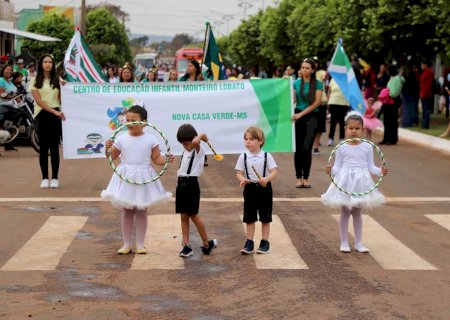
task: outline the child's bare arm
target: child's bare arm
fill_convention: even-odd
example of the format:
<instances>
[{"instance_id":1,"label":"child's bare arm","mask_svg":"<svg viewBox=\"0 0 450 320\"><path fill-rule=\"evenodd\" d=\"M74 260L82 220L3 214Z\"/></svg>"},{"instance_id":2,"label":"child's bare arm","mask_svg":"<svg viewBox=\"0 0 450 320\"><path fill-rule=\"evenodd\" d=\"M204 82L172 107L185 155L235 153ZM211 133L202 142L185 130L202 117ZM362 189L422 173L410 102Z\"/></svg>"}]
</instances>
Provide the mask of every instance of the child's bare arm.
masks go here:
<instances>
[{"instance_id":1,"label":"child's bare arm","mask_svg":"<svg viewBox=\"0 0 450 320\"><path fill-rule=\"evenodd\" d=\"M155 164L159 165L163 165L166 163L166 159L168 156L170 164L171 163L173 163L173 159L174 159L173 155L170 154L166 157L161 155L159 148L159 146L155 146L152 150L151 157L152 160Z\"/></svg>"},{"instance_id":2,"label":"child's bare arm","mask_svg":"<svg viewBox=\"0 0 450 320\"><path fill-rule=\"evenodd\" d=\"M240 183L240 187L242 187L251 182L250 181L250 180L246 178L245 179L244 173L245 172L241 171L238 170L236 174L237 177Z\"/></svg>"},{"instance_id":3,"label":"child's bare arm","mask_svg":"<svg viewBox=\"0 0 450 320\"><path fill-rule=\"evenodd\" d=\"M200 145L201 141L205 141L204 142L208 141L208 138L206 134L204 133L200 133L199 135L195 137L192 141L192 142L197 154L200 150Z\"/></svg>"},{"instance_id":4,"label":"child's bare arm","mask_svg":"<svg viewBox=\"0 0 450 320\"><path fill-rule=\"evenodd\" d=\"M111 155L112 160L114 160L118 158L120 154L120 150L113 146L114 141L110 139L108 139L105 143L105 153L106 157L109 157Z\"/></svg>"},{"instance_id":5,"label":"child's bare arm","mask_svg":"<svg viewBox=\"0 0 450 320\"><path fill-rule=\"evenodd\" d=\"M274 180L277 174L277 168L273 168L269 170L269 175L266 177L262 177L259 179L259 183L263 186L265 186L270 182Z\"/></svg>"}]
</instances>

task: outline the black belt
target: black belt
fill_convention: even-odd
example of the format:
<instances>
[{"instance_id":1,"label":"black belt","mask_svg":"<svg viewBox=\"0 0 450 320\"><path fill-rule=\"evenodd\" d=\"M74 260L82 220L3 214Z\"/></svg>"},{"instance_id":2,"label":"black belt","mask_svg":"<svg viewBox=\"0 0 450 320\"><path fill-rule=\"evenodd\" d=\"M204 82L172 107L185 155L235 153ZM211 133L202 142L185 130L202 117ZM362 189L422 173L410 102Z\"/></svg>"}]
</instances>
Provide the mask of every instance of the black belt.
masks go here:
<instances>
[{"instance_id":1,"label":"black belt","mask_svg":"<svg viewBox=\"0 0 450 320\"><path fill-rule=\"evenodd\" d=\"M197 181L198 179L198 177L196 176L185 177L181 176L182 177L178 177L178 181L181 182L193 181Z\"/></svg>"}]
</instances>

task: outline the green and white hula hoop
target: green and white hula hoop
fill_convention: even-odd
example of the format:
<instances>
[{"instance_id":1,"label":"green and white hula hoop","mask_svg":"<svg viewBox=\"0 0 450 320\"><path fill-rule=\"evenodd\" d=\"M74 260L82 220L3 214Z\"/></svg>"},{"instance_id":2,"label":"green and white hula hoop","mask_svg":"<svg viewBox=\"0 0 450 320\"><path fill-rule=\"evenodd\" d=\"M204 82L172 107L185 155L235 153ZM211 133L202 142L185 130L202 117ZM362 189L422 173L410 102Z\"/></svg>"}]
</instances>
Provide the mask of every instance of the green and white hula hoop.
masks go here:
<instances>
[{"instance_id":1,"label":"green and white hula hoop","mask_svg":"<svg viewBox=\"0 0 450 320\"><path fill-rule=\"evenodd\" d=\"M333 157L334 157L336 152L339 147L348 142L353 142L357 141L361 142L365 142L369 144L376 150L380 157L382 161L382 167L385 167L386 162L383 154L378 146L372 142L366 139L354 138L350 138L352 139L347 139L339 143L332 151L329 157L328 161L328 165L333 165L331 164ZM332 174L330 172L330 177L332 182L338 190L346 194L354 196L361 196L366 195L375 190L379 186L382 181L384 176L382 175L379 179L371 189L363 192L350 192L344 189L336 183Z\"/></svg>"},{"instance_id":2,"label":"green and white hula hoop","mask_svg":"<svg viewBox=\"0 0 450 320\"><path fill-rule=\"evenodd\" d=\"M135 121L131 122L127 122L115 130L111 138L110 139L114 141L118 133L122 131L126 127L130 125L144 125L149 127L156 131L160 135L164 142L166 147L166 160L164 165L161 171L157 175L157 176L151 179L144 181L134 181L128 178L123 176L117 171L117 167L114 165L111 152L109 152L108 157L109 162L115 174L125 181L132 184L139 185L144 185L155 181L159 179L166 171L170 162L168 155L170 154L170 147L168 141L163 134L155 125L142 121Z\"/></svg>"}]
</instances>

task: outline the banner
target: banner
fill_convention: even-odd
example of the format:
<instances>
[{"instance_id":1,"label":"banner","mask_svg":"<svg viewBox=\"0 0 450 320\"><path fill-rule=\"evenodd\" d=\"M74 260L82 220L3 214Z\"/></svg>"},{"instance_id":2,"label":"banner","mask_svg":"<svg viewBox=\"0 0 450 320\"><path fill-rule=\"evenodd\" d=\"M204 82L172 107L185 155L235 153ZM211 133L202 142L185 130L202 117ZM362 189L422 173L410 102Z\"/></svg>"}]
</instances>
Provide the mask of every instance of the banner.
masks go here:
<instances>
[{"instance_id":1,"label":"banner","mask_svg":"<svg viewBox=\"0 0 450 320\"><path fill-rule=\"evenodd\" d=\"M115 129L125 122L125 111L137 101L143 103L148 113L148 121L162 131L169 142L172 154L177 155L182 153L182 147L175 137L180 124L191 123L199 133L206 133L216 151L223 154L233 154L245 152L243 136L245 130L250 126L258 126L264 131L266 138L264 150L270 152L293 152L293 126L291 120L292 108L290 79L262 79L260 80L188 82L132 83L93 83L89 84L69 83L61 87L62 99L62 107L67 120L63 122L64 159L104 158L104 148L105 140L112 136ZM164 142L156 131L147 127L147 131L159 139L161 152L166 153ZM204 146L207 153L211 153L206 144Z\"/></svg>"},{"instance_id":2,"label":"banner","mask_svg":"<svg viewBox=\"0 0 450 320\"><path fill-rule=\"evenodd\" d=\"M337 46L334 53L330 64L327 70L334 79L353 109L364 115L365 109L365 105L362 94L357 81L354 71L348 58L340 42L338 42Z\"/></svg>"},{"instance_id":3,"label":"banner","mask_svg":"<svg viewBox=\"0 0 450 320\"><path fill-rule=\"evenodd\" d=\"M91 51L84 39L79 30L75 30L74 35L66 51L64 61L64 65L66 72L66 80L70 82L108 82L107 78L95 60Z\"/></svg>"}]
</instances>

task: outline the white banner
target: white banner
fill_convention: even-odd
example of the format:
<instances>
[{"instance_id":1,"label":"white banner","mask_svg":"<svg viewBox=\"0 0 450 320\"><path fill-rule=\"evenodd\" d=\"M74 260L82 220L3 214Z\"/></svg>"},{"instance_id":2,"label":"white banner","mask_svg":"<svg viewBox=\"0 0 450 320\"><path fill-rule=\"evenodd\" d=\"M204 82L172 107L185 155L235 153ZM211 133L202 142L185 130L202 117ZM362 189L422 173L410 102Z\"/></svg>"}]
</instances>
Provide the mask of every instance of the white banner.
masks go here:
<instances>
[{"instance_id":1,"label":"white banner","mask_svg":"<svg viewBox=\"0 0 450 320\"><path fill-rule=\"evenodd\" d=\"M265 150L272 152L292 152L293 131L291 121L291 97L289 81L284 79L269 79L262 80L193 82L135 83L104 84L92 83L88 84L68 83L62 87L62 107L67 120L63 124L64 158L69 159L92 158L104 157L104 143L123 122L125 111L137 101L143 102L148 113L148 121L162 131L169 142L172 154L177 155L182 153L182 147L175 138L179 126L186 123L192 124L199 133L206 133L217 152L223 154L240 153L244 151L243 132L250 126L260 126L266 134ZM165 144L156 131L147 127L146 130L160 140L161 153L166 153Z\"/></svg>"}]
</instances>

